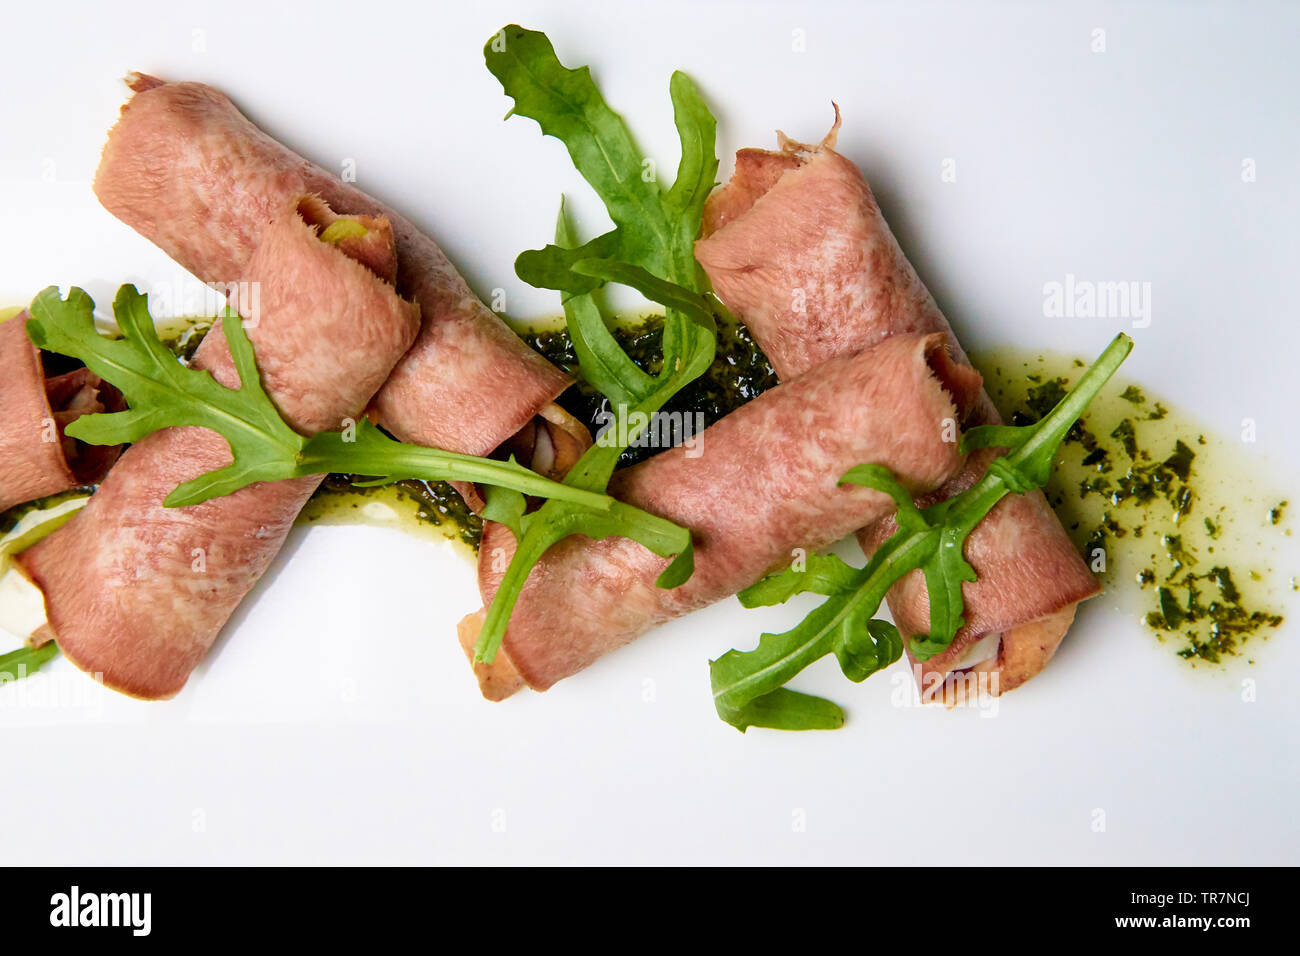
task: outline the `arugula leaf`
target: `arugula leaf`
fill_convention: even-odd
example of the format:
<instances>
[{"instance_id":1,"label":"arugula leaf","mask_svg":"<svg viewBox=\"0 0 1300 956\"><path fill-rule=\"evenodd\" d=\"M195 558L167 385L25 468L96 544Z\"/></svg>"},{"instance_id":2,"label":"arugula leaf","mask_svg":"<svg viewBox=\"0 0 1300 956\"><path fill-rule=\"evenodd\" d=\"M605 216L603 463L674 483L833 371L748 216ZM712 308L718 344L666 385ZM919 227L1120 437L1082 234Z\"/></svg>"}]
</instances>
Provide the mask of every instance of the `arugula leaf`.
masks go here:
<instances>
[{"instance_id":1,"label":"arugula leaf","mask_svg":"<svg viewBox=\"0 0 1300 956\"><path fill-rule=\"evenodd\" d=\"M867 464L850 470L840 481L870 487L890 495L898 506L898 529L858 571L837 560L810 561L802 571L788 570L759 582L741 594L742 605L776 604L798 593L824 593L828 599L789 632L762 635L756 649L746 652L731 650L710 664L716 711L722 719L743 731L751 725L782 729L818 727L817 718L828 714L827 702L804 695L788 696L782 692L786 683L815 660L834 652L847 676L856 682L900 658L904 646L895 626L872 619L893 584L915 569L924 572L931 611L930 634L912 639L911 650L922 661L946 649L963 623L961 584L976 577L962 553L966 537L1004 496L1043 487L1062 439L1133 348L1132 340L1121 332L1053 410L1037 424L1023 427L985 426L968 430L962 441L962 450L1005 446L1007 453L991 462L984 476L968 490L923 510L916 508L905 490L885 467Z\"/></svg>"},{"instance_id":2,"label":"arugula leaf","mask_svg":"<svg viewBox=\"0 0 1300 956\"><path fill-rule=\"evenodd\" d=\"M556 508L561 502L549 501L536 511L522 516L515 552L487 611L475 649L475 660L491 663L499 649L511 614L524 584L532 569L550 547L571 534L580 534L598 540L613 536L627 537L638 542L656 554L673 560L656 581L660 587L676 587L688 579L693 569L693 551L689 530L618 501L604 514L579 505Z\"/></svg>"},{"instance_id":3,"label":"arugula leaf","mask_svg":"<svg viewBox=\"0 0 1300 956\"><path fill-rule=\"evenodd\" d=\"M605 490L623 451L671 397L710 367L716 352L716 322L728 313L707 291L708 282L694 258L693 244L700 231L704 200L714 184L716 123L686 75L675 73L669 87L683 153L672 189L662 190L622 119L605 102L586 67L572 71L561 64L546 36L513 25L499 32L485 47L486 64L515 102L511 113L534 118L545 133L563 141L577 169L603 200L615 230L580 245L561 204L553 245L521 254L516 263L518 276L535 286L560 290L581 376L608 397L616 421L608 434L628 437L626 442L599 440L573 466L563 483L595 492ZM516 550L489 607L475 647L475 661L490 663L500 648L511 613L530 571L552 545L573 532L599 539L617 534L634 539L660 556L674 558L657 579L658 587L679 587L694 572L690 532L642 513L633 521L614 507L600 516L581 506L554 498L535 511L519 516L519 502L513 501L499 512L515 521ZM663 365L657 376L644 372L618 344L590 293L604 281L627 285L666 308L662 345Z\"/></svg>"},{"instance_id":4,"label":"arugula leaf","mask_svg":"<svg viewBox=\"0 0 1300 956\"><path fill-rule=\"evenodd\" d=\"M506 525L517 537L521 532L521 521L525 513L527 504L526 497L518 491L497 486L487 486L484 496L485 503L482 512L482 518L486 521L493 521ZM515 456L511 455L509 460L513 463Z\"/></svg>"},{"instance_id":5,"label":"arugula leaf","mask_svg":"<svg viewBox=\"0 0 1300 956\"><path fill-rule=\"evenodd\" d=\"M828 596L848 587L858 570L833 553L814 553L807 556L805 566L797 568L789 566L763 579L740 593L739 598L743 607L750 608L783 604L798 593L812 593Z\"/></svg>"},{"instance_id":6,"label":"arugula leaf","mask_svg":"<svg viewBox=\"0 0 1300 956\"><path fill-rule=\"evenodd\" d=\"M699 290L702 273L694 258L693 243L699 232L704 201L714 184L718 163L715 150L716 122L689 77L676 71L669 82L675 122L683 147L676 180L666 196L659 186L650 160L638 149L624 121L605 101L586 67L571 70L561 65L547 36L512 24L503 29L484 45L485 63L515 103L510 113L536 120L543 133L562 140L577 168L602 200L616 228L574 249L557 239L557 244L523 253L516 262L516 272L531 285L574 293L589 292L599 284L571 267L583 259L611 259L636 264L659 276Z\"/></svg>"},{"instance_id":7,"label":"arugula leaf","mask_svg":"<svg viewBox=\"0 0 1300 956\"><path fill-rule=\"evenodd\" d=\"M685 223L702 221L705 203L714 186L719 163L716 154L716 121L707 107L690 77L680 71L675 71L670 78L670 95L674 110L674 122L682 148L678 170L666 201ZM695 235L687 235L692 249Z\"/></svg>"},{"instance_id":8,"label":"arugula leaf","mask_svg":"<svg viewBox=\"0 0 1300 956\"><path fill-rule=\"evenodd\" d=\"M859 635L864 631L873 638L867 624L884 599L892 580L881 580L877 572L899 548L892 538L879 549L864 569L858 570L845 585L833 593L794 628L781 634L764 633L753 652L730 651L710 663L711 680L716 708L721 718L742 730L749 726L784 726L799 715L781 715L782 724L774 725L747 718L743 727L731 719L735 714L749 714L748 705L759 698L769 697L803 669L842 646L845 656L836 655L848 676L867 675L871 670L857 665L863 647ZM778 711L776 701L800 711L821 700L803 695L797 698L781 697L769 700L763 714L770 716ZM892 641L871 650L878 669L896 661L902 650L901 639L895 647ZM925 554L924 547L913 547L912 561L905 561L909 571L918 566ZM804 590L795 584L786 584L792 594ZM848 653L856 648L858 655Z\"/></svg>"},{"instance_id":9,"label":"arugula leaf","mask_svg":"<svg viewBox=\"0 0 1300 956\"><path fill-rule=\"evenodd\" d=\"M844 711L831 701L785 688L781 688L752 699L735 709L724 711L719 704L719 712L727 722L744 732L750 726L796 731L807 730L832 730L841 728L845 722Z\"/></svg>"},{"instance_id":10,"label":"arugula leaf","mask_svg":"<svg viewBox=\"0 0 1300 956\"><path fill-rule=\"evenodd\" d=\"M649 299L667 308L662 337L663 371L650 380L651 389L638 397L644 402L663 394L665 399L705 372L712 363L716 353L718 319L726 316L726 310L718 300L659 279L640 267L611 260L585 260L575 263L573 271L632 287Z\"/></svg>"},{"instance_id":11,"label":"arugula leaf","mask_svg":"<svg viewBox=\"0 0 1300 956\"><path fill-rule=\"evenodd\" d=\"M221 322L241 383L240 389L225 388L206 371L183 365L162 346L147 308L147 299L132 286L124 285L116 296L113 310L123 338L109 339L95 330L92 299L77 287L63 300L54 286L42 291L31 303L28 335L39 348L74 357L122 392L130 407L127 411L84 415L67 428L69 435L92 444L115 444L137 441L157 429L173 426L203 426L220 434L230 446L233 463L180 485L163 502L169 507L187 506L230 493L251 483L335 472L370 475L389 480L408 478L471 482L504 487L526 495L558 498L596 513L607 513L617 502L601 492L551 481L513 462L500 462L395 441L364 418L350 431L323 432L307 439L286 424L260 382L252 346L236 313L228 311Z\"/></svg>"},{"instance_id":12,"label":"arugula leaf","mask_svg":"<svg viewBox=\"0 0 1300 956\"><path fill-rule=\"evenodd\" d=\"M638 366L619 344L607 325L594 299L589 293L565 295L563 302L566 323L579 365L579 373L583 379L604 394L613 405L632 405L641 397L653 393L655 386L653 378ZM556 243L565 248L577 246L577 237L568 219L562 198L556 226Z\"/></svg>"},{"instance_id":13,"label":"arugula leaf","mask_svg":"<svg viewBox=\"0 0 1300 956\"><path fill-rule=\"evenodd\" d=\"M860 682L877 671L899 659L903 649L902 637L894 623L877 619L868 619L863 630L851 629L842 632L835 642L834 652L845 676L852 681Z\"/></svg>"},{"instance_id":14,"label":"arugula leaf","mask_svg":"<svg viewBox=\"0 0 1300 956\"><path fill-rule=\"evenodd\" d=\"M579 533L598 540L614 535L630 537L660 556L675 558L655 582L662 588L678 587L693 573L693 550L689 531L645 513L624 514L617 502L606 516L555 498L510 526L516 538L515 552L489 606L475 646L475 660L491 664L503 641L508 621L529 574L548 549L570 534ZM720 305L702 295L657 279L639 267L603 260L582 260L580 264L591 274L605 276L631 285L650 299L679 307L665 320L664 365L658 376L648 376L641 370L618 377L616 393L634 399L631 407L622 402L611 405L617 421L612 433L634 439L669 398L710 366L716 346L715 315ZM606 488L626 444L598 441L582 455L565 478L564 484L595 491ZM565 299L566 321L575 340L580 336L597 343L609 329L588 293ZM562 210L556 238L564 239L566 227ZM521 503L515 501L505 514L514 520ZM632 362L610 334L611 346ZM619 365L612 360L601 365L602 373ZM677 329L670 338L668 327Z\"/></svg>"},{"instance_id":15,"label":"arugula leaf","mask_svg":"<svg viewBox=\"0 0 1300 956\"><path fill-rule=\"evenodd\" d=\"M32 676L46 663L58 654L58 646L51 641L37 647L24 647L0 656L0 683L16 680Z\"/></svg>"},{"instance_id":16,"label":"arugula leaf","mask_svg":"<svg viewBox=\"0 0 1300 956\"><path fill-rule=\"evenodd\" d=\"M851 483L869 487L890 494L898 507L896 520L901 530L917 535L925 550L918 550L916 557L925 576L930 603L931 631L940 636L935 647L946 647L964 623L962 616L963 601L961 587L963 582L976 580L976 572L963 556L964 540L986 512L972 507L967 515L951 524L946 523L950 509L938 506L923 512L917 509L908 493L887 469L877 464L853 468L841 479L840 484ZM936 653L927 642L913 640L912 652L923 660Z\"/></svg>"},{"instance_id":17,"label":"arugula leaf","mask_svg":"<svg viewBox=\"0 0 1300 956\"><path fill-rule=\"evenodd\" d=\"M234 462L229 466L183 486L169 496L168 504L193 503L259 480L274 480L290 476L301 438L285 424L254 376L246 388L235 392L223 387L209 373L181 365L159 340L145 297L129 284L120 287L112 309L123 339L107 339L94 328L93 301L80 289L73 288L65 301L54 286L44 290L33 299L27 326L29 337L41 349L79 358L94 372L117 387L131 406L127 411L84 415L66 429L69 435L92 444L113 445L138 441L151 432L170 426L205 426L222 433L231 447ZM229 337L231 324L240 326L228 311L222 322ZM201 481L212 493L190 499Z\"/></svg>"}]
</instances>

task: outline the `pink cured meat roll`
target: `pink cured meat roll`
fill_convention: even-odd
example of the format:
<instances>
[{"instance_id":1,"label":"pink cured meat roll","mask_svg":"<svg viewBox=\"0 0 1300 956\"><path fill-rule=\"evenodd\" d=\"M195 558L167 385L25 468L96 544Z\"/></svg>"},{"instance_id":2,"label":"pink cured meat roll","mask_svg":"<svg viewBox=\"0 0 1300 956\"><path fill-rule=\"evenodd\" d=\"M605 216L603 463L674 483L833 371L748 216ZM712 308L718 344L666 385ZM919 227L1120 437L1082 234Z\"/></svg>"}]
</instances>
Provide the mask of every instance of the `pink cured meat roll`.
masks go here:
<instances>
[{"instance_id":1,"label":"pink cured meat roll","mask_svg":"<svg viewBox=\"0 0 1300 956\"><path fill-rule=\"evenodd\" d=\"M0 410L4 410L0 428L0 511L31 500L98 482L117 457L119 448L86 445L64 435L64 429L80 415L117 409L117 392L84 367L59 375L47 376L40 351L34 346L26 334L26 312L0 323Z\"/></svg>"},{"instance_id":2,"label":"pink cured meat roll","mask_svg":"<svg viewBox=\"0 0 1300 956\"><path fill-rule=\"evenodd\" d=\"M893 510L892 500L873 489L836 485L843 473L864 462L885 462L916 494L932 490L959 472L964 461L950 435L979 395L981 379L971 367L950 361L941 336L901 335L865 352L824 363L810 374L766 392L705 429L698 458L681 445L616 474L610 490L617 498L692 529L695 546L695 575L676 590L659 589L654 582L668 563L629 539L570 537L552 548L534 570L520 595L499 654L491 666L476 668L484 695L499 700L525 685L542 691L664 622L729 597L792 560L795 548L820 549ZM490 602L515 543L510 532L499 524L487 526L478 570L485 604ZM461 641L469 650L483 620L481 611L462 622Z\"/></svg>"},{"instance_id":3,"label":"pink cured meat roll","mask_svg":"<svg viewBox=\"0 0 1300 956\"><path fill-rule=\"evenodd\" d=\"M968 362L948 323L898 245L859 169L832 148L839 123L823 143L815 147L782 137L778 151L743 149L736 156L736 171L729 183L710 197L696 254L720 297L748 327L782 379L800 375L823 364L905 333L939 333L958 360ZM936 697L954 672L969 670L996 675L995 693L1014 689L1046 666L1071 623L1078 603L1101 590L1041 493L1004 498L968 539L966 553L980 580L963 585L966 622L947 651L913 667L924 698ZM916 635L929 630L928 602L923 576L915 571L892 589L888 604L904 635ZM978 480L995 450L972 455L965 470L923 503L949 497ZM868 554L894 531L893 517L864 526L858 537ZM998 411L982 392L971 425L1001 422Z\"/></svg>"},{"instance_id":4,"label":"pink cured meat roll","mask_svg":"<svg viewBox=\"0 0 1300 956\"><path fill-rule=\"evenodd\" d=\"M106 686L139 698L160 699L176 695L235 609L279 551L299 511L321 481L321 476L256 484L191 507L165 508L162 500L180 483L231 463L226 440L205 428L166 428L129 447L84 509L63 527L18 557L19 564L44 594L49 627L42 629L80 669L102 676ZM305 434L339 428L346 418L359 416L418 333L419 310L364 264L391 260L393 232L385 220L357 216L368 233L338 245L320 241L316 230L334 218L320 200L307 196L276 213L240 278L261 283L260 313L247 327L266 389L292 427ZM227 343L219 328L203 340L193 362L227 386L239 386Z\"/></svg>"},{"instance_id":5,"label":"pink cured meat roll","mask_svg":"<svg viewBox=\"0 0 1300 956\"><path fill-rule=\"evenodd\" d=\"M257 128L220 91L199 83L172 83L134 73L127 79L134 93L108 138L93 186L103 206L205 282L227 284L241 277L273 211L304 192L319 195L339 214L385 216L396 235L397 291L420 306L423 325L415 343L374 398L371 417L403 441L484 456L522 430L531 438L560 445L555 455L564 466L590 441L583 428L551 402L570 383L566 375L531 349L475 296L435 242L404 217L328 171L307 161Z\"/></svg>"}]
</instances>

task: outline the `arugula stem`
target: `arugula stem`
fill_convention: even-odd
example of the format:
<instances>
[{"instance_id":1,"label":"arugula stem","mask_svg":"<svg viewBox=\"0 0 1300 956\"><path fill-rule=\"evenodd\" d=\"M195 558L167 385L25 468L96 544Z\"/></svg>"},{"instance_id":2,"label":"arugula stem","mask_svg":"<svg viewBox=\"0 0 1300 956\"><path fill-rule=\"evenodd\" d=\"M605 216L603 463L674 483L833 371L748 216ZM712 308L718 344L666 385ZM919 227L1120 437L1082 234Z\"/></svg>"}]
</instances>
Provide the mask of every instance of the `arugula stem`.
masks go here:
<instances>
[{"instance_id":1,"label":"arugula stem","mask_svg":"<svg viewBox=\"0 0 1300 956\"><path fill-rule=\"evenodd\" d=\"M1053 452L1093 400L1130 354L1134 346L1133 340L1126 334L1119 333L1080 378L1078 382L1053 410L1031 429L1028 440L1010 455L1007 460L1014 467L1023 465L1040 455L1049 447Z\"/></svg>"},{"instance_id":2,"label":"arugula stem","mask_svg":"<svg viewBox=\"0 0 1300 956\"><path fill-rule=\"evenodd\" d=\"M25 647L0 655L0 684L32 676L46 663L58 654L58 648L54 641L50 641L38 647Z\"/></svg>"},{"instance_id":3,"label":"arugula stem","mask_svg":"<svg viewBox=\"0 0 1300 956\"><path fill-rule=\"evenodd\" d=\"M328 432L308 439L298 457L300 474L348 473L398 480L406 478L488 484L511 489L530 496L552 498L600 511L608 511L615 501L611 496L553 481L515 463L495 461L433 448L404 443L385 437L358 442L344 441L339 432Z\"/></svg>"},{"instance_id":4,"label":"arugula stem","mask_svg":"<svg viewBox=\"0 0 1300 956\"><path fill-rule=\"evenodd\" d=\"M517 542L516 550L490 604L474 648L473 660L477 663L491 664L499 651L515 606L532 569L550 547L567 534L554 524L539 523L533 527L541 529L536 533L523 535Z\"/></svg>"}]
</instances>

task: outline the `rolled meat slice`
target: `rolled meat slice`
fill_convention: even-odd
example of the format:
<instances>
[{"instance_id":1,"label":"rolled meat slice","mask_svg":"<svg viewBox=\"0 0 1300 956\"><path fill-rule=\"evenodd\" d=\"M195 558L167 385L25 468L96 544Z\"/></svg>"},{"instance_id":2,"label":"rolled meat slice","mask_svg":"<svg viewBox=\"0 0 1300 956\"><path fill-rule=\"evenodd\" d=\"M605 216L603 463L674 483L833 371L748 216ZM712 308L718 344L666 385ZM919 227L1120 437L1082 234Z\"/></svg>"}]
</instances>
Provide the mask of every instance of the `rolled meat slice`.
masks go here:
<instances>
[{"instance_id":1,"label":"rolled meat slice","mask_svg":"<svg viewBox=\"0 0 1300 956\"><path fill-rule=\"evenodd\" d=\"M662 623L731 596L765 575L790 563L797 548L820 549L894 509L890 498L869 488L836 485L843 473L864 462L888 464L907 488L919 494L935 488L960 471L964 460L952 435L979 394L981 380L975 369L949 360L942 336L900 335L871 350L827 362L805 376L772 389L711 425L701 435L697 455L682 445L616 473L610 489L617 498L693 530L695 574L678 589L661 589L654 583L668 562L627 538L568 537L551 549L532 572L513 611L501 651L491 667L475 667L485 696L499 700L525 684L541 691ZM491 601L514 546L513 535L501 525L488 525L480 553L480 586L486 604ZM471 649L483 619L480 611L462 622L460 638Z\"/></svg>"},{"instance_id":2,"label":"rolled meat slice","mask_svg":"<svg viewBox=\"0 0 1300 956\"><path fill-rule=\"evenodd\" d=\"M321 476L250 485L230 495L189 507L165 508L162 500L180 483L231 463L230 449L223 437L199 427L171 427L152 434L128 449L79 515L18 558L18 564L43 593L49 625L42 636L56 639L65 656L115 690L148 700L175 696L237 606L277 555L300 509L319 484ZM289 423L304 435L339 428L346 418L359 416L418 333L419 310L360 262L381 262L393 249L393 233L386 220L357 216L367 233L339 246L319 239L317 229L334 218L319 198L303 197L273 212L260 245L239 277L261 288L257 321L246 322L265 388ZM239 387L226 339L219 331L204 338L192 362L229 387Z\"/></svg>"},{"instance_id":3,"label":"rolled meat slice","mask_svg":"<svg viewBox=\"0 0 1300 956\"><path fill-rule=\"evenodd\" d=\"M0 323L0 404L4 417L0 424L0 512L28 501L98 482L116 459L120 448L86 445L65 435L66 426L83 414L118 409L118 393L83 366L59 375L47 376L41 352L32 343L26 334L26 311Z\"/></svg>"},{"instance_id":4,"label":"rolled meat slice","mask_svg":"<svg viewBox=\"0 0 1300 956\"><path fill-rule=\"evenodd\" d=\"M783 380L904 333L938 333L960 362L969 363L949 325L897 243L859 169L833 149L840 121L837 109L835 127L820 145L800 144L780 134L779 150L743 149L737 153L735 175L709 198L696 255L722 299L749 329ZM963 586L966 622L947 651L913 667L923 698L938 697L953 672L971 669L997 676L988 685L993 694L1012 689L1042 670L1063 638L1079 602L1101 591L1041 492L1004 498L968 538L965 554L980 578ZM922 573L914 572L891 589L888 604L903 634L912 636L929 630L928 600ZM950 497L979 479L996 449L971 455L964 471L921 504ZM892 517L866 526L858 537L868 555L895 530ZM1001 419L988 396L982 392L970 424L997 424Z\"/></svg>"},{"instance_id":5,"label":"rolled meat slice","mask_svg":"<svg viewBox=\"0 0 1300 956\"><path fill-rule=\"evenodd\" d=\"M371 418L404 441L475 455L486 455L526 427L554 432L544 447L557 449L564 467L591 442L583 427L551 402L570 383L564 373L531 349L475 296L435 242L404 217L328 171L305 160L255 126L221 92L199 83L170 83L137 72L127 78L133 93L109 137L93 184L103 206L205 282L225 285L241 277L273 211L304 192L318 194L339 214L385 216L396 234L397 290L420 306L423 323L417 340L372 401Z\"/></svg>"}]
</instances>

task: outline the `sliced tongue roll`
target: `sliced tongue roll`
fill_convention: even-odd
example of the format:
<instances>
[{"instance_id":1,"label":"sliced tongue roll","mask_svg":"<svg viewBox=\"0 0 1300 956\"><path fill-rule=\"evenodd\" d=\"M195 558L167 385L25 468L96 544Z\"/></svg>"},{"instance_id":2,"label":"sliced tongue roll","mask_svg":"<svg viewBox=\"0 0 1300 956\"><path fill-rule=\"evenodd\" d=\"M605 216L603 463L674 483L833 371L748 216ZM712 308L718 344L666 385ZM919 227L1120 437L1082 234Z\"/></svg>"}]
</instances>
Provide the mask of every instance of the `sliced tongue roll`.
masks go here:
<instances>
[{"instance_id":1,"label":"sliced tongue roll","mask_svg":"<svg viewBox=\"0 0 1300 956\"><path fill-rule=\"evenodd\" d=\"M522 430L557 433L541 445L545 452L577 442L589 446L591 438L577 421L559 413L552 400L570 384L566 375L531 349L475 296L436 243L407 219L334 174L302 158L252 124L223 93L200 83L171 82L133 73L127 79L134 93L109 136L94 182L95 193L106 208L205 282L227 284L242 276L273 212L305 192L320 195L337 214L383 216L394 230L397 290L420 306L423 325L417 339L373 399L370 416L403 441L485 456Z\"/></svg>"},{"instance_id":2,"label":"sliced tongue roll","mask_svg":"<svg viewBox=\"0 0 1300 956\"><path fill-rule=\"evenodd\" d=\"M56 639L67 658L112 688L140 698L161 699L177 694L237 606L277 555L299 511L318 485L321 477L252 484L230 495L189 507L165 508L162 500L180 483L231 463L229 448L222 436L201 427L174 427L155 432L128 449L83 510L67 524L23 554L17 561L44 595L48 624L43 637ZM321 241L325 228L337 218L318 197L304 195L273 211L258 247L238 276L245 288L258 287L256 316L243 312L266 390L293 428L307 435L341 427L345 419L358 417L417 335L420 313L373 270L393 257L393 231L383 217L356 216L347 242ZM240 385L225 338L218 326L201 344L192 363L231 388Z\"/></svg>"},{"instance_id":3,"label":"sliced tongue roll","mask_svg":"<svg viewBox=\"0 0 1300 956\"><path fill-rule=\"evenodd\" d=\"M628 538L569 537L552 548L530 575L511 617L502 649L491 666L476 666L482 692L491 699L504 698L524 685L544 690L660 624L730 596L792 561L798 549L820 549L893 510L890 498L872 489L836 484L845 472L864 461L887 464L908 489L919 494L934 489L961 471L963 459L953 439L953 424L962 422L979 393L981 381L974 369L949 359L942 336L899 335L870 350L824 363L808 374L765 393L708 427L691 447L680 445L615 474L610 492L620 499L693 530L695 574L678 589L662 589L654 582L669 563ZM487 524L480 554L480 586L485 604L491 602L516 543L503 525ZM469 651L483 622L480 611L461 622L460 639Z\"/></svg>"},{"instance_id":4,"label":"sliced tongue roll","mask_svg":"<svg viewBox=\"0 0 1300 956\"><path fill-rule=\"evenodd\" d=\"M0 323L0 407L5 415L0 425L0 512L18 504L98 482L117 457L120 448L84 444L65 435L66 426L83 414L114 410L120 408L118 393L83 366L54 376L47 374L42 354L26 335L26 312Z\"/></svg>"},{"instance_id":5,"label":"sliced tongue roll","mask_svg":"<svg viewBox=\"0 0 1300 956\"><path fill-rule=\"evenodd\" d=\"M968 361L942 312L899 247L859 169L833 149L839 125L838 111L834 129L820 145L801 144L781 135L778 150L743 149L737 154L735 175L707 201L703 236L695 251L719 296L748 328L783 380L807 373L823 364L905 333L941 334L953 355ZM1004 498L968 538L966 553L980 580L963 586L966 622L948 651L914 667L924 697L935 697L952 671L976 667L996 678L988 687L996 693L1018 686L1046 666L1073 618L1076 604L1101 590L1041 493ZM894 586L888 604L905 635L928 632L928 606L923 576L917 571ZM943 500L980 478L994 451L971 455L965 470L926 501ZM891 517L864 527L858 538L869 554L895 530ZM993 403L982 392L970 425L999 423Z\"/></svg>"}]
</instances>

